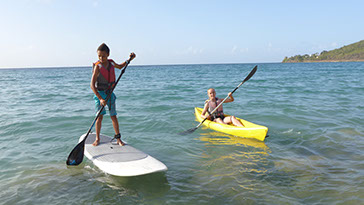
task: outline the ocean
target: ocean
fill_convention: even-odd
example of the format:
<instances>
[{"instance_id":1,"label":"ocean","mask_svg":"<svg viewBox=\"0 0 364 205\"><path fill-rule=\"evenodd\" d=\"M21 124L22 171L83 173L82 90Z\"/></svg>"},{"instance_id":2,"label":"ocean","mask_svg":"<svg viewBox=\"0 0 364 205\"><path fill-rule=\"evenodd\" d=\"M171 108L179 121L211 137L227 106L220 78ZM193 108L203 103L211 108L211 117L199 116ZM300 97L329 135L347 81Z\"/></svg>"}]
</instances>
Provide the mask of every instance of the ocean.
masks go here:
<instances>
[{"instance_id":1,"label":"ocean","mask_svg":"<svg viewBox=\"0 0 364 205\"><path fill-rule=\"evenodd\" d=\"M0 115L0 204L297 204L364 204L364 62L347 62L342 63L309 63L285 64L277 63L253 64L173 65L129 66L115 89L118 116L122 138L130 145L147 153L166 164L168 171L135 177L115 177L102 172L85 157L81 165L74 167L66 167L67 156L77 144L80 136L88 131L95 116L93 94L90 88L91 67L0 69ZM213 87L221 99L227 96L249 73L256 64L259 70L233 94L235 101L224 105L224 112L267 127L269 136L264 142L227 135L202 127L190 135L181 136L177 133L197 126L193 112L195 107L202 107L207 97L207 89ZM110 117L106 113L101 132L110 136L114 135Z\"/></svg>"}]
</instances>

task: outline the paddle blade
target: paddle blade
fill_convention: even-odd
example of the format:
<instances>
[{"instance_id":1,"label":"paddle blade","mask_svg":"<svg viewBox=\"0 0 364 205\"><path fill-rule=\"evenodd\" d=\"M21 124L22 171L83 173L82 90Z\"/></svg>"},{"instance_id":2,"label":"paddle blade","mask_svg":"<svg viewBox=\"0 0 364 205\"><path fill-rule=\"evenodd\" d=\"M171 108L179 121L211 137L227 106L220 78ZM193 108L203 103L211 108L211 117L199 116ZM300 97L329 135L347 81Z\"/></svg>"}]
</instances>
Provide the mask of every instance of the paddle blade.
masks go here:
<instances>
[{"instance_id":1,"label":"paddle blade","mask_svg":"<svg viewBox=\"0 0 364 205\"><path fill-rule=\"evenodd\" d=\"M67 165L76 166L82 163L84 154L85 140L82 140L72 151L69 155L68 158L66 162Z\"/></svg>"},{"instance_id":2,"label":"paddle blade","mask_svg":"<svg viewBox=\"0 0 364 205\"><path fill-rule=\"evenodd\" d=\"M243 82L247 81L254 75L257 70L257 66L255 66L251 72L249 74L244 80Z\"/></svg>"},{"instance_id":3,"label":"paddle blade","mask_svg":"<svg viewBox=\"0 0 364 205\"><path fill-rule=\"evenodd\" d=\"M194 127L196 128L192 128L188 130L178 133L180 135L187 135L192 133L199 127Z\"/></svg>"}]
</instances>

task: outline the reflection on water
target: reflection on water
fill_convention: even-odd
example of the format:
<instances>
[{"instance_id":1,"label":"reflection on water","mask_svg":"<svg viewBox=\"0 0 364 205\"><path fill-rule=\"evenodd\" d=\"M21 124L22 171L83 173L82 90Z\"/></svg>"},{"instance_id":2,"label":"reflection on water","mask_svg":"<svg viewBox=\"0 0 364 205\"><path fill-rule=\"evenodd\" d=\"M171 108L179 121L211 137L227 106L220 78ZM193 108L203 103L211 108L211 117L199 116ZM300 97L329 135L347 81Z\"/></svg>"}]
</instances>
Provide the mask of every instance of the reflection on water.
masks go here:
<instances>
[{"instance_id":1,"label":"reflection on water","mask_svg":"<svg viewBox=\"0 0 364 205\"><path fill-rule=\"evenodd\" d=\"M201 189L207 192L214 190L214 194L223 196L229 198L233 198L237 202L245 197L244 195L258 189L255 179L260 176L265 176L269 169L267 157L269 157L270 150L268 146L263 142L251 139L246 139L208 130L204 130L200 135L199 140L205 143L203 154L198 162L199 166L194 178L199 185Z\"/></svg>"},{"instance_id":2,"label":"reflection on water","mask_svg":"<svg viewBox=\"0 0 364 205\"><path fill-rule=\"evenodd\" d=\"M230 135L222 133L212 131L208 132L204 131L206 132L199 134L201 135L200 140L205 142L209 142L210 144L217 145L232 145L250 147L258 148L262 150L262 151L266 153L270 152L269 148L265 144L264 142L253 139L252 139L237 137ZM208 128L204 128L202 129L206 129Z\"/></svg>"}]
</instances>

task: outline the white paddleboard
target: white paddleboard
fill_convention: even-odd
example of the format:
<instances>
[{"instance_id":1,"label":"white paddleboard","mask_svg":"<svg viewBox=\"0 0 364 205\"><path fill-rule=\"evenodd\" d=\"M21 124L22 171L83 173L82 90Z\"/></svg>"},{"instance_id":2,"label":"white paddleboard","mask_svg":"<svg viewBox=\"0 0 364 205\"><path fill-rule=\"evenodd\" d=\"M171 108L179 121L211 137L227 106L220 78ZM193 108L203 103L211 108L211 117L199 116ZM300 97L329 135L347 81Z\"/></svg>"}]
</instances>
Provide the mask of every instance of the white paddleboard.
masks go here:
<instances>
[{"instance_id":1,"label":"white paddleboard","mask_svg":"<svg viewBox=\"0 0 364 205\"><path fill-rule=\"evenodd\" d=\"M100 142L98 146L94 146L91 144L95 141L96 135L95 133L90 133L86 140L84 153L86 157L92 161L98 168L107 173L112 175L119 176L136 176L148 174L156 172L166 171L167 167L163 163L149 155L127 144L123 146L118 145L115 140L111 142L112 137L106 136L100 134ZM86 135L86 133L80 137L79 142L83 140Z\"/></svg>"}]
</instances>

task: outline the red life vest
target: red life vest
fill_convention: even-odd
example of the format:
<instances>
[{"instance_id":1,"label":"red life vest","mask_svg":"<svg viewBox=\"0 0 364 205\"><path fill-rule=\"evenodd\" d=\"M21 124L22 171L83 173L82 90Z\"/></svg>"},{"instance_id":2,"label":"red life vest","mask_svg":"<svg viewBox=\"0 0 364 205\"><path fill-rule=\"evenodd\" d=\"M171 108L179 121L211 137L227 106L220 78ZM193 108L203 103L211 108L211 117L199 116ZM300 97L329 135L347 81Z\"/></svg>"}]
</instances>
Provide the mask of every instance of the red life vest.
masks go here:
<instances>
[{"instance_id":1,"label":"red life vest","mask_svg":"<svg viewBox=\"0 0 364 205\"><path fill-rule=\"evenodd\" d=\"M98 65L100 73L97 79L96 86L97 89L100 90L106 90L111 88L115 82L115 64L113 60L109 59L108 58L109 65L109 69L105 68L100 61L98 61L95 63L94 64L94 69L96 65L97 67Z\"/></svg>"}]
</instances>

